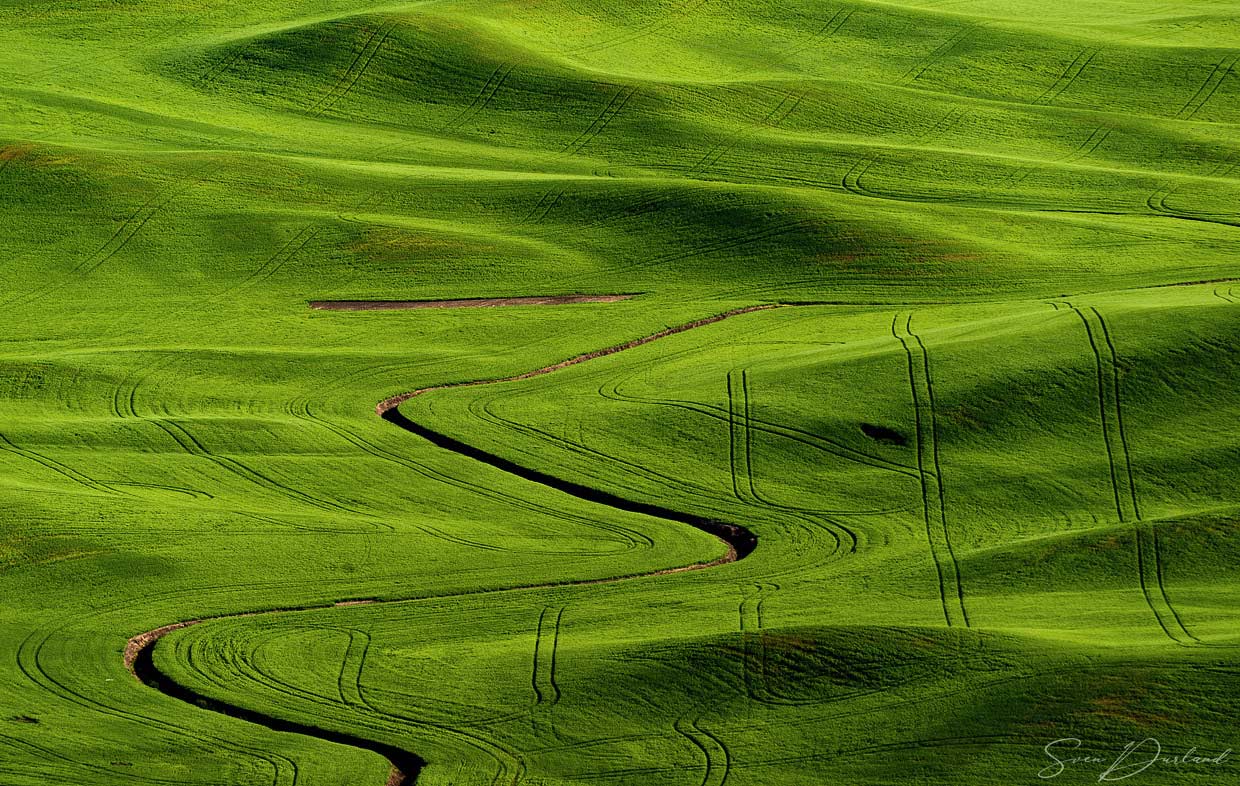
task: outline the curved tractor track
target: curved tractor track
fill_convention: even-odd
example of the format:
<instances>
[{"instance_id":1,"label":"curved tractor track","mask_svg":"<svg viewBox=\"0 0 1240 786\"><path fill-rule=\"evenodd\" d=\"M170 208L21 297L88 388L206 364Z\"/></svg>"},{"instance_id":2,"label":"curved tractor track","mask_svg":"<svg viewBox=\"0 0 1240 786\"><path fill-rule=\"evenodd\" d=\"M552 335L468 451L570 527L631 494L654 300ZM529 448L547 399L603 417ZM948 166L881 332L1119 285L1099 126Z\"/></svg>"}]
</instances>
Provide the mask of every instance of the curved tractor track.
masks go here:
<instances>
[{"instance_id":1,"label":"curved tractor track","mask_svg":"<svg viewBox=\"0 0 1240 786\"><path fill-rule=\"evenodd\" d=\"M666 337L751 312L776 308L785 304L766 304L739 308L663 330L637 339L577 356L564 361L511 377L444 384L412 391L380 401L375 412L386 421L446 449L530 481L596 504L688 525L715 536L728 547L725 555L713 561L625 576L525 586L503 590L489 590L441 596L445 598L504 592L527 591L574 585L614 583L634 579L709 568L738 561L754 551L758 537L744 526L695 516L650 503L631 500L520 465L412 421L398 410L400 404L414 397L442 389L517 381L547 374L591 360L631 349ZM129 638L124 651L125 666L139 681L171 697L203 708L279 731L297 733L378 753L393 765L385 786L413 786L425 762L412 752L350 734L281 719L208 697L180 684L158 669L153 658L154 647L164 635L208 620L198 619L170 624ZM217 620L280 614L351 605L407 602L400 600L354 600L325 605L248 612L209 618Z\"/></svg>"}]
</instances>

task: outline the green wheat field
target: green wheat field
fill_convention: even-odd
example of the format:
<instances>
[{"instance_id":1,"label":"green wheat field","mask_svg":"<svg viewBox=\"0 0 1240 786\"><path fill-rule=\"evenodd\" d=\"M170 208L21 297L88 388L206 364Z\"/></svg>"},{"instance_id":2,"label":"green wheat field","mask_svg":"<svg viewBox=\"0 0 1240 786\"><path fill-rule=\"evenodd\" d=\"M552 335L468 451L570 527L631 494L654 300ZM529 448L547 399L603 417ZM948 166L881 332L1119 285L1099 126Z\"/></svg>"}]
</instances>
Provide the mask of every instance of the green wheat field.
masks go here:
<instances>
[{"instance_id":1,"label":"green wheat field","mask_svg":"<svg viewBox=\"0 0 1240 786\"><path fill-rule=\"evenodd\" d=\"M1123 779L1155 786L1240 784L1240 558L1240 0L436 0L370 5L351 0L0 0L0 785L5 786L1011 786ZM526 297L549 303L337 311L310 303Z\"/></svg>"}]
</instances>

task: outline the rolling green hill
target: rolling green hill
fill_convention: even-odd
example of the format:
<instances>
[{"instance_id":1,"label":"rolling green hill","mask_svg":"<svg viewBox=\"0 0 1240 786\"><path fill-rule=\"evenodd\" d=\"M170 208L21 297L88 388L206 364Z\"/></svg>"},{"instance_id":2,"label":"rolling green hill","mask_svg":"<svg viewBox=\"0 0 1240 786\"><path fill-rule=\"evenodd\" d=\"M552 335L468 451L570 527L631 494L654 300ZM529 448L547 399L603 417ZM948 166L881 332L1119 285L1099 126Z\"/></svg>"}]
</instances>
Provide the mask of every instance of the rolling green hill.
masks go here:
<instances>
[{"instance_id":1,"label":"rolling green hill","mask_svg":"<svg viewBox=\"0 0 1240 786\"><path fill-rule=\"evenodd\" d=\"M1233 719L1240 710L1240 262L1240 2L981 0L946 2L439 0L409 3L0 0L0 652L0 783L327 786L650 784L719 786L1093 783L1130 741L1156 738L1167 755L1240 748ZM310 301L509 298L627 294L620 302L340 312L309 309ZM1162 785L1236 783L1235 762L1160 762L1128 780ZM1097 757L1056 771L1043 746L1067 738L1060 754Z\"/></svg>"}]
</instances>

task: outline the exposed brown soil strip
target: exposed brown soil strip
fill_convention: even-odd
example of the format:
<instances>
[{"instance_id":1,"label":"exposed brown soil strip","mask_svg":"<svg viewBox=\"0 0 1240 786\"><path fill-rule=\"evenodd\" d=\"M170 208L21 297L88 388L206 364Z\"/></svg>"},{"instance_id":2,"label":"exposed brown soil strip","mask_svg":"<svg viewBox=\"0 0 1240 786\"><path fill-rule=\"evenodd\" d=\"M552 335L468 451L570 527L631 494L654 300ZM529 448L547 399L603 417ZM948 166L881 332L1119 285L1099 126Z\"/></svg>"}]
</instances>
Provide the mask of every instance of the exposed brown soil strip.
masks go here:
<instances>
[{"instance_id":1,"label":"exposed brown soil strip","mask_svg":"<svg viewBox=\"0 0 1240 786\"><path fill-rule=\"evenodd\" d=\"M380 402L376 407L376 414L382 417L406 401L420 395L438 390L524 380L556 371L597 358L618 353L679 333L721 321L738 315L780 307L784 304L766 304L739 308L670 328L620 344L576 356L558 363L513 376L472 381L449 383L427 387L390 397Z\"/></svg>"},{"instance_id":2,"label":"exposed brown soil strip","mask_svg":"<svg viewBox=\"0 0 1240 786\"><path fill-rule=\"evenodd\" d=\"M624 576L581 580L436 596L445 598L518 591L534 591L559 587L604 584L698 570L735 562L749 555L757 546L757 536L743 526L699 517L649 503L631 500L557 477L512 462L411 421L396 408L403 402L434 390L522 380L556 371L599 357L610 355L737 315L779 307L778 303L740 308L664 330L628 342L581 355L517 376L427 387L386 399L376 406L376 413L388 422L444 448L522 478L597 504L686 524L715 536L728 547L724 555L712 561ZM425 762L414 753L360 737L276 718L211 698L178 684L156 668L153 658L154 647L165 634L207 621L196 619L168 625L131 637L124 648L124 664L137 679L169 696L200 707L279 731L297 733L376 752L389 760L393 766L384 786L412 786ZM328 605L278 609L219 616L209 619L231 619L320 609L407 602L402 600L344 599ZM630 296L610 296L620 300Z\"/></svg>"},{"instance_id":3,"label":"exposed brown soil strip","mask_svg":"<svg viewBox=\"0 0 1240 786\"><path fill-rule=\"evenodd\" d=\"M590 303L609 303L627 300L636 296L631 294L587 295L583 293L574 295L429 300L345 300L309 301L311 309L345 311L388 310L449 308L482 308L491 307L559 305Z\"/></svg>"},{"instance_id":4,"label":"exposed brown soil strip","mask_svg":"<svg viewBox=\"0 0 1240 786\"><path fill-rule=\"evenodd\" d=\"M124 649L123 657L126 667L132 674L135 670L135 663L143 652L151 647L159 638L172 631L198 624L202 620L190 620L164 626L135 636L128 640Z\"/></svg>"}]
</instances>

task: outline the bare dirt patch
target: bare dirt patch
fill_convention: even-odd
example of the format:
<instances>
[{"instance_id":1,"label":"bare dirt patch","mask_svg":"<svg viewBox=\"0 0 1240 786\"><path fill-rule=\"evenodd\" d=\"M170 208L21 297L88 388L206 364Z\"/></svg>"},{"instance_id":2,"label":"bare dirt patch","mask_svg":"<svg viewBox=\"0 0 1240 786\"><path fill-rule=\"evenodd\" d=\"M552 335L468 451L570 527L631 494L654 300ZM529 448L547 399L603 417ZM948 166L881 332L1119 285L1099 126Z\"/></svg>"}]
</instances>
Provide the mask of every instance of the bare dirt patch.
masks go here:
<instances>
[{"instance_id":1,"label":"bare dirt patch","mask_svg":"<svg viewBox=\"0 0 1240 786\"><path fill-rule=\"evenodd\" d=\"M588 295L584 294L573 295L429 300L347 300L309 301L310 308L318 310L352 311L451 308L481 308L515 306L546 306L589 303L609 303L632 299L633 294Z\"/></svg>"}]
</instances>

